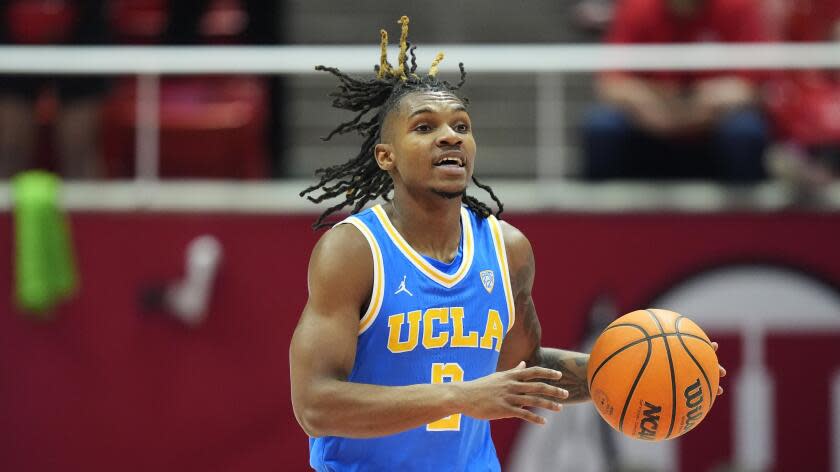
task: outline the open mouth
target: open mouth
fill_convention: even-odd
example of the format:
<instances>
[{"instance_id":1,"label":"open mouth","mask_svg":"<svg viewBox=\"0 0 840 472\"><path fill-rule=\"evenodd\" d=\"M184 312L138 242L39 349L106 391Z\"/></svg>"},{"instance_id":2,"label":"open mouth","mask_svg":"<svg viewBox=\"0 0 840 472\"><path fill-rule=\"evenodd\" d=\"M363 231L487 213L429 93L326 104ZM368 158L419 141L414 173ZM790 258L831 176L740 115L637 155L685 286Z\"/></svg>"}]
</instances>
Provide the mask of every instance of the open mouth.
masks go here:
<instances>
[{"instance_id":1,"label":"open mouth","mask_svg":"<svg viewBox=\"0 0 840 472\"><path fill-rule=\"evenodd\" d=\"M441 167L447 166L456 167L464 167L464 161L460 157L456 157L444 157L434 164L434 166Z\"/></svg>"}]
</instances>

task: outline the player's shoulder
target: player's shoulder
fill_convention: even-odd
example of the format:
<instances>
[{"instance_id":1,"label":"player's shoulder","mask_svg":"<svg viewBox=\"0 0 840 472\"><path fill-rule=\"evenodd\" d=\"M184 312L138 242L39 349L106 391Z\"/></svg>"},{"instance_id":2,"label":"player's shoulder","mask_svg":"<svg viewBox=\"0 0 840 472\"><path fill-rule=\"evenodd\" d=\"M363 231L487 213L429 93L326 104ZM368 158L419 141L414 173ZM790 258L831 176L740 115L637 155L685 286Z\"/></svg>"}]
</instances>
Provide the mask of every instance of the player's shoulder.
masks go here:
<instances>
[{"instance_id":1,"label":"player's shoulder","mask_svg":"<svg viewBox=\"0 0 840 472\"><path fill-rule=\"evenodd\" d=\"M523 270L523 269L533 271L534 261L533 250L530 242L523 232L508 222L503 220L499 220L505 245L505 249L511 274L516 274Z\"/></svg>"},{"instance_id":2,"label":"player's shoulder","mask_svg":"<svg viewBox=\"0 0 840 472\"><path fill-rule=\"evenodd\" d=\"M370 245L360 229L351 224L338 224L324 233L314 247L310 260L310 271L326 275L331 273L343 277L372 273L372 256Z\"/></svg>"},{"instance_id":3,"label":"player's shoulder","mask_svg":"<svg viewBox=\"0 0 840 472\"><path fill-rule=\"evenodd\" d=\"M505 242L506 249L509 253L511 250L520 252L522 251L531 252L531 247L530 242L523 232L513 225L504 220L498 220L502 231L503 238Z\"/></svg>"},{"instance_id":4,"label":"player's shoulder","mask_svg":"<svg viewBox=\"0 0 840 472\"><path fill-rule=\"evenodd\" d=\"M351 258L358 255L370 255L370 249L367 240L361 231L352 224L338 224L325 232L319 239L315 246L313 253L323 257L341 259Z\"/></svg>"}]
</instances>

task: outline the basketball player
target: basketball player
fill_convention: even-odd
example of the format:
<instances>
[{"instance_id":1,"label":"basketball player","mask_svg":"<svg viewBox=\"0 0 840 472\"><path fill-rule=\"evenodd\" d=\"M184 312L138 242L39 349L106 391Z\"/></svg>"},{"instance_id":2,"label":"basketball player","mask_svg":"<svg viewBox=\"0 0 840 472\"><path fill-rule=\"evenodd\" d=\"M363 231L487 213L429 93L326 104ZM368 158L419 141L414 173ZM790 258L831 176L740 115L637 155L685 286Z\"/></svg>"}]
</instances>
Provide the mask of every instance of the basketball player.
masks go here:
<instances>
[{"instance_id":1,"label":"basketball player","mask_svg":"<svg viewBox=\"0 0 840 472\"><path fill-rule=\"evenodd\" d=\"M332 68L318 66L341 79L333 106L358 112L329 135L357 131L366 139L358 155L348 162L318 171L321 181L301 194L322 190L312 201L344 196L343 201L324 212L314 226L326 226L325 217L350 205L354 214L325 233L312 252L308 275L309 297L292 340L290 351L292 398L296 418L310 438L310 465L318 471L355 470L501 470L490 435L488 420L514 416L540 425L546 420L529 409L535 407L558 411L562 403L587 401L586 354L540 347L541 332L531 295L534 277L534 257L528 240L515 227L496 219L489 207L466 193L469 180L488 192L501 213L502 205L491 189L472 177L476 147L465 102L454 93L465 80L461 65L461 82L455 86L436 78L440 53L425 77L417 74L413 51L407 44L408 19L403 16L398 66L389 65L386 55L387 34L382 30L382 54L376 78L358 81ZM394 191L389 202L361 211L367 202Z\"/></svg>"}]
</instances>

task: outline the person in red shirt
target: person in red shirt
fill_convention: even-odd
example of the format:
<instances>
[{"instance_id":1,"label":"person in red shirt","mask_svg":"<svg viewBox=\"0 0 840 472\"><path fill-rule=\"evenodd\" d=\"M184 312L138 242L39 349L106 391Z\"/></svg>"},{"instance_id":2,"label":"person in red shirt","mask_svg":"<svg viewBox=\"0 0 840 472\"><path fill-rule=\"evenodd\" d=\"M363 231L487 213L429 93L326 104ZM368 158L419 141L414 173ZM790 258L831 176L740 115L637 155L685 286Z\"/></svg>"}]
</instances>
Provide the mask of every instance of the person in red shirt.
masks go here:
<instances>
[{"instance_id":1,"label":"person in red shirt","mask_svg":"<svg viewBox=\"0 0 840 472\"><path fill-rule=\"evenodd\" d=\"M755 182L764 178L763 152L768 141L768 125L757 107L759 75L748 71L652 72L610 71L599 76L596 88L601 103L587 114L584 124L584 177L591 180L618 178L711 178L740 183ZM644 44L722 42L758 42L767 40L762 11L757 0L620 0L607 39L609 44Z\"/></svg>"},{"instance_id":2,"label":"person in red shirt","mask_svg":"<svg viewBox=\"0 0 840 472\"><path fill-rule=\"evenodd\" d=\"M840 176L840 74L837 70L823 69L808 70L789 70L777 75L767 88L766 105L777 139L786 145L782 147L786 152L775 153L774 167L780 176L800 185L802 189L817 189ZM799 0L786 5L787 9L781 12L781 34L785 41L802 42L840 41L840 0Z\"/></svg>"}]
</instances>

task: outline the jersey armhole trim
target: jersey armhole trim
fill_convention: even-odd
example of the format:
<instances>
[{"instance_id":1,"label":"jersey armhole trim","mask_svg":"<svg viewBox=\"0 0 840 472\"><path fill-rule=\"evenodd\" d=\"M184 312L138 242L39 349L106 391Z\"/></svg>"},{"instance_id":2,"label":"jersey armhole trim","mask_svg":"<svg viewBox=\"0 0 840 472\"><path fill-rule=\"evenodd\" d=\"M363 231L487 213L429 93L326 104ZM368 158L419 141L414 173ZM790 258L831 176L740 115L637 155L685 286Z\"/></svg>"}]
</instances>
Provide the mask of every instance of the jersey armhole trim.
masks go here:
<instances>
[{"instance_id":1,"label":"jersey armhole trim","mask_svg":"<svg viewBox=\"0 0 840 472\"><path fill-rule=\"evenodd\" d=\"M507 332L511 330L515 322L515 305L511 285L509 269L503 234L500 223L492 214L487 217L490 224L494 243L497 260L501 273L506 301L508 310L508 325Z\"/></svg>"},{"instance_id":2,"label":"jersey armhole trim","mask_svg":"<svg viewBox=\"0 0 840 472\"><path fill-rule=\"evenodd\" d=\"M364 314L360 320L360 325L358 335L362 334L372 325L378 314L382 304L384 296L384 270L382 254L377 242L369 228L359 219L355 217L349 217L335 225L346 224L350 224L359 230L365 238L370 246L373 263L373 285L369 304Z\"/></svg>"}]
</instances>

